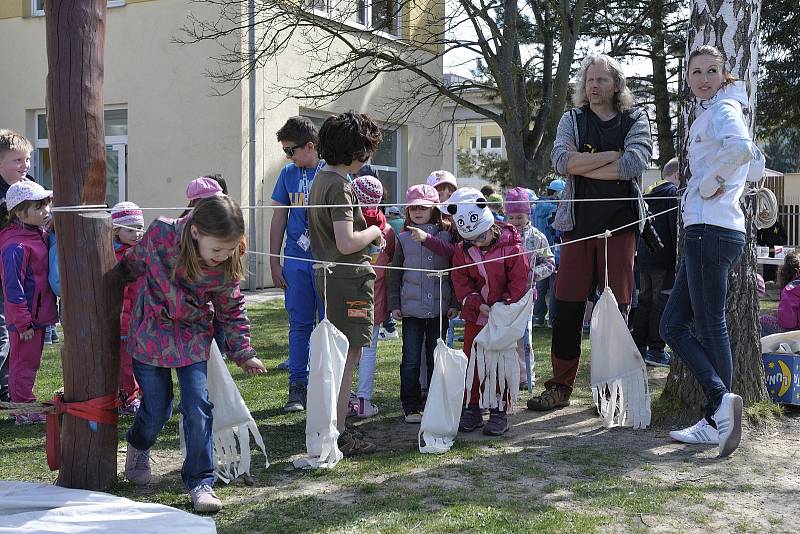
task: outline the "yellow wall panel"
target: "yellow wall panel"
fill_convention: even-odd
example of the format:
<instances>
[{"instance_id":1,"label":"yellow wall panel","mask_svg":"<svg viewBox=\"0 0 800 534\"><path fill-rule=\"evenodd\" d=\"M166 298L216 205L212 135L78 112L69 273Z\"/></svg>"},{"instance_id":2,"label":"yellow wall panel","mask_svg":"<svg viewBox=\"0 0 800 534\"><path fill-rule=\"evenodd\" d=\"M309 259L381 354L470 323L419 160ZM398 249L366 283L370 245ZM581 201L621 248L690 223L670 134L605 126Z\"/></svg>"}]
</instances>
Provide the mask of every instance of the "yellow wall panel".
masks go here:
<instances>
[{"instance_id":1,"label":"yellow wall panel","mask_svg":"<svg viewBox=\"0 0 800 534\"><path fill-rule=\"evenodd\" d=\"M2 0L0 3L0 19L5 19L18 17L22 17L24 14L24 2L27 0Z\"/></svg>"}]
</instances>

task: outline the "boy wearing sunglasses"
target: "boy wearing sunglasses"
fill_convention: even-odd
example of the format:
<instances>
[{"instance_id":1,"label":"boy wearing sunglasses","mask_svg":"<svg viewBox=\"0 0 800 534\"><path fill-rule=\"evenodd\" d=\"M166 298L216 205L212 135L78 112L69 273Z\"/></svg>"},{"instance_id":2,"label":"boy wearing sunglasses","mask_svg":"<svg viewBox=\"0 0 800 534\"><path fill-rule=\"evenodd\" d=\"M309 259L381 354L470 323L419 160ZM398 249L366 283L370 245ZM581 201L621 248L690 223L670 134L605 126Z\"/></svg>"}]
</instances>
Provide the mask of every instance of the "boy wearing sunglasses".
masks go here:
<instances>
[{"instance_id":1,"label":"boy wearing sunglasses","mask_svg":"<svg viewBox=\"0 0 800 534\"><path fill-rule=\"evenodd\" d=\"M325 163L319 159L317 130L311 121L304 117L296 116L290 118L277 133L277 139L285 155L291 161L281 171L272 194L273 213L270 230L270 253L279 255L283 246L285 258L282 265L279 257L270 257L271 274L275 286L285 291L285 305L289 318L289 331L288 342L289 396L284 408L286 412L301 411L305 409L309 358L309 341L316 319L322 320L323 308L316 291L312 263L293 258L312 259L311 244L308 227L307 209L299 206L307 206L310 192L316 173Z\"/></svg>"}]
</instances>

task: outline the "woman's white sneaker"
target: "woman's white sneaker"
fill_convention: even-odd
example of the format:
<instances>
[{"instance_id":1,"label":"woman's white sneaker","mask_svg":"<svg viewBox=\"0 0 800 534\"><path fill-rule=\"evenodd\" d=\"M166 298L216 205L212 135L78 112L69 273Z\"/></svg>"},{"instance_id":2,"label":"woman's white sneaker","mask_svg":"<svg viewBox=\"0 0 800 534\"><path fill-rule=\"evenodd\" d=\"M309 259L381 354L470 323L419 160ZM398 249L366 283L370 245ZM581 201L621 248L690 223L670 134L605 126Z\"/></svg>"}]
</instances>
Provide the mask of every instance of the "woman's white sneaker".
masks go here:
<instances>
[{"instance_id":1,"label":"woman's white sneaker","mask_svg":"<svg viewBox=\"0 0 800 534\"><path fill-rule=\"evenodd\" d=\"M705 418L703 418L693 426L680 430L670 431L670 437L677 441L690 444L719 444L719 435L718 430L709 424Z\"/></svg>"},{"instance_id":2,"label":"woman's white sneaker","mask_svg":"<svg viewBox=\"0 0 800 534\"><path fill-rule=\"evenodd\" d=\"M728 456L738 448L741 438L741 419L743 408L743 402L741 397L735 394L729 393L725 393L719 407L713 416L719 435L719 456L724 457Z\"/></svg>"}]
</instances>

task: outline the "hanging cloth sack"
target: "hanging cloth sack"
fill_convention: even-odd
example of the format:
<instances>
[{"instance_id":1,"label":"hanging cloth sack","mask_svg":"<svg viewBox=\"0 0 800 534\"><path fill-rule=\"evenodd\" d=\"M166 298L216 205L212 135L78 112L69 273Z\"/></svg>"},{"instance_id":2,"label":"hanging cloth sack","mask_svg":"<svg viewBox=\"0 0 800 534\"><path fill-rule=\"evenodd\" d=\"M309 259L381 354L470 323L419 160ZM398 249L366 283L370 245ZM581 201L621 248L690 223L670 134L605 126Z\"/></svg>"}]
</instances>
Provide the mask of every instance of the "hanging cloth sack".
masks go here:
<instances>
[{"instance_id":1,"label":"hanging cloth sack","mask_svg":"<svg viewBox=\"0 0 800 534\"><path fill-rule=\"evenodd\" d=\"M310 339L309 384L307 395L306 414L306 438L307 456L293 461L295 468L333 468L343 456L337 445L338 436L337 409L338 397L349 346L347 338L325 317L313 331Z\"/></svg>"},{"instance_id":2,"label":"hanging cloth sack","mask_svg":"<svg viewBox=\"0 0 800 534\"><path fill-rule=\"evenodd\" d=\"M433 355L434 366L430 385L418 436L418 445L421 453L445 453L452 447L458 428L464 392L464 386L467 360L462 350L453 349L447 346L440 337Z\"/></svg>"},{"instance_id":3,"label":"hanging cloth sack","mask_svg":"<svg viewBox=\"0 0 800 534\"><path fill-rule=\"evenodd\" d=\"M650 407L651 403L646 366L625 322L611 288L607 284L604 291L594 308L592 314L590 335L591 355L591 383L593 399L604 425L609 428L615 425L645 428L650 424L651 414Z\"/></svg>"},{"instance_id":4,"label":"hanging cloth sack","mask_svg":"<svg viewBox=\"0 0 800 534\"><path fill-rule=\"evenodd\" d=\"M263 439L223 359L216 342L212 340L207 365L207 385L209 400L213 405L212 437L215 457L217 465L216 470L217 477L226 483L244 474L250 474L251 457L250 442L250 434L265 457L265 467L269 467L268 460ZM186 454L182 415L179 427L182 452Z\"/></svg>"},{"instance_id":5,"label":"hanging cloth sack","mask_svg":"<svg viewBox=\"0 0 800 534\"><path fill-rule=\"evenodd\" d=\"M483 384L480 397L480 408L499 408L507 390L510 394L511 406L506 407L508 412L519 397L520 371L516 349L518 341L523 335L531 316L535 290L531 288L518 302L507 304L499 302L492 305L487 324L476 336L472 348L472 355L469 359L466 384L466 399L470 398L474 373L477 367L479 383Z\"/></svg>"}]
</instances>

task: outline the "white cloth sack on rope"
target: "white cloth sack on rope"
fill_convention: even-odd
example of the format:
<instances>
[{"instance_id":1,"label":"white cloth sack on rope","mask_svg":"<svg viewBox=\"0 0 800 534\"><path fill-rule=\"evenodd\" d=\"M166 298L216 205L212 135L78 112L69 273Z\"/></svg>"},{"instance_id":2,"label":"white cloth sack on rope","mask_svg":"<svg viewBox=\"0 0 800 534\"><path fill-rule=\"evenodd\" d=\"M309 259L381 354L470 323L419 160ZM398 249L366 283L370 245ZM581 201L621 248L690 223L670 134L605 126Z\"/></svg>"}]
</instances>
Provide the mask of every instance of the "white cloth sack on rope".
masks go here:
<instances>
[{"instance_id":1,"label":"white cloth sack on rope","mask_svg":"<svg viewBox=\"0 0 800 534\"><path fill-rule=\"evenodd\" d=\"M467 360L462 350L449 348L440 337L433 355L434 367L418 436L418 445L421 453L443 453L448 451L452 446L457 433L464 394L464 388Z\"/></svg>"},{"instance_id":2,"label":"white cloth sack on rope","mask_svg":"<svg viewBox=\"0 0 800 534\"><path fill-rule=\"evenodd\" d=\"M212 433L214 452L217 465L216 470L217 477L222 481L227 483L243 474L250 474L251 459L250 434L265 457L265 467L270 467L263 439L223 359L216 342L212 340L207 367L207 387L210 401L213 405L213 420ZM180 432L181 448L185 456L186 450L181 415Z\"/></svg>"},{"instance_id":3,"label":"white cloth sack on rope","mask_svg":"<svg viewBox=\"0 0 800 534\"><path fill-rule=\"evenodd\" d=\"M294 460L293 465L297 468L334 468L343 456L338 447L337 402L349 345L347 337L325 317L313 331L310 339L309 384L307 392L306 415L306 437L307 457Z\"/></svg>"},{"instance_id":4,"label":"white cloth sack on rope","mask_svg":"<svg viewBox=\"0 0 800 534\"><path fill-rule=\"evenodd\" d=\"M499 408L506 391L510 392L511 406L507 407L508 411L519 398L520 371L516 349L518 340L522 337L532 312L534 291L532 287L518 302L510 304L498 302L492 305L487 324L475 338L472 349L472 355L469 359L466 377L466 399L470 398L474 373L476 368L480 383L484 384L480 397L480 408Z\"/></svg>"},{"instance_id":5,"label":"white cloth sack on rope","mask_svg":"<svg viewBox=\"0 0 800 534\"><path fill-rule=\"evenodd\" d=\"M785 353L800 353L800 330L786 332L773 334L761 338L761 353L774 353L778 352Z\"/></svg>"},{"instance_id":6,"label":"white cloth sack on rope","mask_svg":"<svg viewBox=\"0 0 800 534\"><path fill-rule=\"evenodd\" d=\"M101 492L63 488L49 484L4 481L0 481L0 534L24 532L28 534L59 533L68 534L102 533L112 532L116 534L162 533L177 534L214 534L216 530L213 519L199 516L161 504L139 502Z\"/></svg>"},{"instance_id":7,"label":"white cloth sack on rope","mask_svg":"<svg viewBox=\"0 0 800 534\"><path fill-rule=\"evenodd\" d=\"M617 301L610 287L606 286L605 290L593 308L590 333L591 355L591 385L594 402L602 419L604 426L611 427L615 425L645 428L651 423L651 403L646 366L619 309Z\"/></svg>"}]
</instances>

